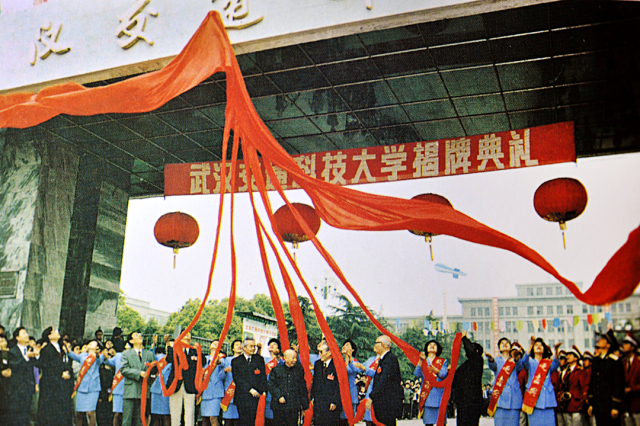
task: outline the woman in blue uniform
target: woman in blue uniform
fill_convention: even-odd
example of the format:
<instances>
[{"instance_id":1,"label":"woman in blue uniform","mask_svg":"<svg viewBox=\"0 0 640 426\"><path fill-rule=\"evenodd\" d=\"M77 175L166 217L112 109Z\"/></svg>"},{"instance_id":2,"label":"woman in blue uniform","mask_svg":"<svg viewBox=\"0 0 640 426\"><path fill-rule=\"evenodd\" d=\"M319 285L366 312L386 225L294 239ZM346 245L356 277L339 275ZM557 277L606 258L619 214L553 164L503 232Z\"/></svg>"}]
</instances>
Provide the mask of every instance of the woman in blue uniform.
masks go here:
<instances>
[{"instance_id":1,"label":"woman in blue uniform","mask_svg":"<svg viewBox=\"0 0 640 426\"><path fill-rule=\"evenodd\" d=\"M426 382L422 369L423 362L426 362L431 373L436 376L438 382L446 378L448 374L447 361L444 360L441 367L434 365L442 352L442 346L435 340L430 340L425 344L424 351L420 355L420 360L417 365L414 374L417 377L422 379L422 384ZM440 403L444 392L444 388L440 388L432 387L423 408L424 409L423 422L426 425L432 425L437 423L439 413Z\"/></svg>"},{"instance_id":2,"label":"woman in blue uniform","mask_svg":"<svg viewBox=\"0 0 640 426\"><path fill-rule=\"evenodd\" d=\"M232 344L233 356L225 358L222 362L222 366L224 375L224 387L225 393L233 381L233 376L231 363L234 358L243 354L242 340L234 340ZM225 426L234 426L238 424L239 418L238 410L232 399L227 409L223 414L223 418L225 422Z\"/></svg>"},{"instance_id":3,"label":"woman in blue uniform","mask_svg":"<svg viewBox=\"0 0 640 426\"><path fill-rule=\"evenodd\" d=\"M522 359L514 365L516 366L511 372L500 396L494 416L495 426L519 426L520 414L522 406L522 394L517 377L523 366ZM500 372L505 364L511 357L511 344L509 340L503 337L499 340L498 345L500 353L495 359L488 354L487 355L489 362L489 368L494 371L496 379L494 381L494 388Z\"/></svg>"},{"instance_id":4,"label":"woman in blue uniform","mask_svg":"<svg viewBox=\"0 0 640 426\"><path fill-rule=\"evenodd\" d=\"M86 413L89 419L89 426L96 426L96 409L101 387L99 372L100 366L105 359L104 355L98 355L98 341L92 340L86 346L86 352L78 354L69 351L68 356L77 362L82 366L84 362L91 354L97 357L84 376L77 390L75 402L76 412L75 419L77 424L82 424L83 415Z\"/></svg>"},{"instance_id":5,"label":"woman in blue uniform","mask_svg":"<svg viewBox=\"0 0 640 426\"><path fill-rule=\"evenodd\" d=\"M163 395L160 375L162 374L162 378L164 379L165 385L173 366L171 363L167 363L160 373L158 371L156 378L151 387L151 404L152 426L171 426L170 408L169 397ZM157 350L155 357L156 361L161 361L166 355L161 351ZM166 344L173 345L173 340L171 340Z\"/></svg>"},{"instance_id":6,"label":"woman in blue uniform","mask_svg":"<svg viewBox=\"0 0 640 426\"><path fill-rule=\"evenodd\" d=\"M551 373L559 367L559 362L557 358L554 358L547 373L534 408L532 413L528 415L528 422L529 426L547 426L555 424L555 414L554 409L557 405L556 397L553 386L551 383ZM528 373L527 392L531 388L534 377L539 364L543 359L550 359L552 355L551 349L547 346L542 338L534 339L532 336L530 352L523 357L522 362Z\"/></svg>"},{"instance_id":7,"label":"woman in blue uniform","mask_svg":"<svg viewBox=\"0 0 640 426\"><path fill-rule=\"evenodd\" d=\"M224 383L225 375L223 366L221 362L223 354L219 354L217 361L213 362L212 358L219 344L219 340L214 340L210 346L210 355L206 356L207 361L206 370L214 362L215 367L212 373L207 387L202 394L201 411L201 416L209 419L211 426L220 426L220 422L219 418L221 409L220 405L225 392Z\"/></svg>"},{"instance_id":8,"label":"woman in blue uniform","mask_svg":"<svg viewBox=\"0 0 640 426\"><path fill-rule=\"evenodd\" d=\"M355 357L357 350L357 346L351 339L347 339L344 343L342 349L342 353L345 359L351 398L353 415L355 414L358 401L358 389L355 382L357 374L365 371L364 366L357 361ZM348 425L347 418L343 408L343 410L340 416L340 426Z\"/></svg>"}]
</instances>

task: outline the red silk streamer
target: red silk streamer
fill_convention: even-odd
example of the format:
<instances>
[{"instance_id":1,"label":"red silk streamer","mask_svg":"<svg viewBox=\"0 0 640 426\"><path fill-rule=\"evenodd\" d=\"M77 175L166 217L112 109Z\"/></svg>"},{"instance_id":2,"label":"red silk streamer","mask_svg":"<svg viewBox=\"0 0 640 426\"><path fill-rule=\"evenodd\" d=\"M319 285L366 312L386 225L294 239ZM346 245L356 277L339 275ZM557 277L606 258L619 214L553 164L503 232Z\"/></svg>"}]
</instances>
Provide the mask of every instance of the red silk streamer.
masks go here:
<instances>
[{"instance_id":1,"label":"red silk streamer","mask_svg":"<svg viewBox=\"0 0 640 426\"><path fill-rule=\"evenodd\" d=\"M377 426L385 426L385 425L381 423L376 419L373 407L372 405L371 410L371 418L373 423Z\"/></svg>"},{"instance_id":2,"label":"red silk streamer","mask_svg":"<svg viewBox=\"0 0 640 426\"><path fill-rule=\"evenodd\" d=\"M314 411L313 410L313 406L314 405L310 404L309 409L305 412L303 426L311 426L313 418Z\"/></svg>"},{"instance_id":3,"label":"red silk streamer","mask_svg":"<svg viewBox=\"0 0 640 426\"><path fill-rule=\"evenodd\" d=\"M253 108L246 108L242 99L244 94L236 91L244 88L236 82L242 77L218 12L210 12L182 52L162 70L142 75L107 86L88 88L75 83L66 83L45 88L36 94L22 93L0 96L0 127L24 128L36 125L63 113L83 116L107 113L135 113L151 111L190 89L216 72L225 72L227 76L227 118L225 130L232 127L236 130L246 126L244 142L253 143L262 155L287 172L311 197L320 217L330 225L342 229L365 230L398 230L413 229L452 236L472 242L509 250L534 263L563 283L580 301L594 305L602 305L624 299L632 294L640 281L640 226L632 232L626 244L616 253L584 294L574 284L558 274L554 268L536 252L516 240L486 226L453 209L427 202L406 200L363 193L346 187L340 187L306 176L269 133ZM278 186L277 179L271 182Z\"/></svg>"},{"instance_id":4,"label":"red silk streamer","mask_svg":"<svg viewBox=\"0 0 640 426\"><path fill-rule=\"evenodd\" d=\"M630 296L640 281L640 226L631 232L628 240L609 261L586 293L581 293L577 286L563 277L540 255L520 242L482 224L451 208L423 201L407 200L363 193L349 188L336 186L307 176L269 133L253 108L219 14L211 12L182 52L164 69L106 86L88 89L75 83L68 83L43 89L37 94L15 94L0 97L0 127L24 128L38 124L59 114L86 115L152 111L220 70L227 73L227 103L223 154L225 153L231 128L243 141L243 148L249 152L258 150L268 165L265 170L279 193L284 195L273 170L272 164L286 171L310 196L319 215L329 225L343 229L364 230L398 230L413 229L452 236L469 241L511 251L545 270L561 282L580 300L589 304L608 304ZM417 363L418 352L383 328L368 310L341 272L337 264L310 231L295 209L291 209L294 216L331 267L378 329L389 336L405 353L413 363ZM218 225L207 291L200 308L190 324L176 341L176 353L182 346L181 338L191 330L201 315L210 291L218 247L223 204L221 200L219 211ZM175 378L182 377L185 356L174 353ZM235 281L233 277L227 320L229 324L235 302ZM235 278L235 248L232 234L232 267ZM221 178L221 199L224 199L226 172ZM331 351L337 346L332 336L328 334ZM226 155L222 154L222 170L226 170ZM327 321L319 317L322 330ZM231 166L235 169L236 147ZM342 382L343 375L339 367L338 375ZM225 321L224 337L229 330ZM269 215L273 227L273 214ZM302 276L294 264L297 275ZM234 137L234 147L239 139ZM309 288L303 280L307 293ZM285 243L279 238L282 248ZM440 382L433 386L442 387Z\"/></svg>"},{"instance_id":5,"label":"red silk streamer","mask_svg":"<svg viewBox=\"0 0 640 426\"><path fill-rule=\"evenodd\" d=\"M264 392L260 397L257 409L255 422L255 426L264 426L264 419L266 403L266 395Z\"/></svg>"}]
</instances>

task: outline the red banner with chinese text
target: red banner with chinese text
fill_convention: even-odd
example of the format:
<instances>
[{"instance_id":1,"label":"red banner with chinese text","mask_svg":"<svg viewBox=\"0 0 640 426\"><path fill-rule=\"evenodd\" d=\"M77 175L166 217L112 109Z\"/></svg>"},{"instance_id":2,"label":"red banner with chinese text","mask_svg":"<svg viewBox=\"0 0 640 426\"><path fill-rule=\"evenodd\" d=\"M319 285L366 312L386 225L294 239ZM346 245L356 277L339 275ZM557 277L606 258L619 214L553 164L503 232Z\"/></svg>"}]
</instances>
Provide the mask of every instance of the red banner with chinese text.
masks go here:
<instances>
[{"instance_id":1,"label":"red banner with chinese text","mask_svg":"<svg viewBox=\"0 0 640 426\"><path fill-rule=\"evenodd\" d=\"M543 126L451 139L423 142L419 142L293 155L294 159L306 175L340 185L348 185L456 175L576 161L573 122L565 122ZM200 163L170 164L165 165L165 195L215 194L220 192L221 161ZM238 161L236 193L248 191L244 162ZM280 184L285 189L299 188L283 170L274 166ZM273 185L267 178L267 189L274 189ZM259 190L253 181L253 191ZM229 185L225 192L232 192ZM230 185L231 178L226 183Z\"/></svg>"}]
</instances>

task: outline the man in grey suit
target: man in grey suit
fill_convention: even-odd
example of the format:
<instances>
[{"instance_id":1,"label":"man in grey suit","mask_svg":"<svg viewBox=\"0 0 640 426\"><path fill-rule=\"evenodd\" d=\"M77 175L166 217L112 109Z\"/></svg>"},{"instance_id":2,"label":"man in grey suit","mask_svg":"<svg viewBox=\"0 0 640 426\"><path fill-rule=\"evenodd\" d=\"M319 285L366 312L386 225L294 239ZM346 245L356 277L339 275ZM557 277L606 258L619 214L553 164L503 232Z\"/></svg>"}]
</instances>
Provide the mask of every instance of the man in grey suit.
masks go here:
<instances>
[{"instance_id":1,"label":"man in grey suit","mask_svg":"<svg viewBox=\"0 0 640 426\"><path fill-rule=\"evenodd\" d=\"M143 340L141 334L137 332L134 332L129 335L128 343L132 348L123 352L122 357L121 372L124 377L123 412L123 419L122 426L133 426L141 424L141 405L142 382L146 375L146 363L150 363L154 361L154 357L153 353L143 348Z\"/></svg>"}]
</instances>

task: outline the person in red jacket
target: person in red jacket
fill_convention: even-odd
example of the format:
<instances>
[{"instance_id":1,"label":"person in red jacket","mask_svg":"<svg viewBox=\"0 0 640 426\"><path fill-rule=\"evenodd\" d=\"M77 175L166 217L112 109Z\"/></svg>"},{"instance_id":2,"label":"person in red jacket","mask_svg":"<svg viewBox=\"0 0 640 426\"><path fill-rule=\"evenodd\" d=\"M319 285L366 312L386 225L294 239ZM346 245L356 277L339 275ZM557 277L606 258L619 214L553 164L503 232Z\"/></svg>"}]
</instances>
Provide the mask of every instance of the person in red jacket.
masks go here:
<instances>
[{"instance_id":1,"label":"person in red jacket","mask_svg":"<svg viewBox=\"0 0 640 426\"><path fill-rule=\"evenodd\" d=\"M640 359L636 354L639 344L638 340L632 333L628 333L622 342L622 348L624 353L623 364L625 372L625 410L636 426L640 426Z\"/></svg>"},{"instance_id":2,"label":"person in red jacket","mask_svg":"<svg viewBox=\"0 0 640 426\"><path fill-rule=\"evenodd\" d=\"M588 395L588 390L591 378L591 367L593 360L593 354L588 351L584 351L582 361L583 367L582 372L584 376L586 387L587 385L587 392L585 395L585 402ZM595 426L595 417L588 415L587 410L587 405L585 404L583 411L583 426Z\"/></svg>"},{"instance_id":3,"label":"person in red jacket","mask_svg":"<svg viewBox=\"0 0 640 426\"><path fill-rule=\"evenodd\" d=\"M561 402L563 406L563 414L565 426L581 426L583 421L582 417L588 390L588 384L579 364L582 355L578 348L574 345L566 354L567 360L567 366L561 375L561 391L558 398Z\"/></svg>"}]
</instances>

